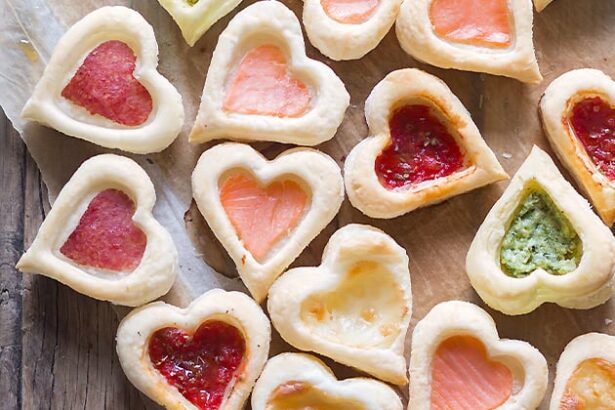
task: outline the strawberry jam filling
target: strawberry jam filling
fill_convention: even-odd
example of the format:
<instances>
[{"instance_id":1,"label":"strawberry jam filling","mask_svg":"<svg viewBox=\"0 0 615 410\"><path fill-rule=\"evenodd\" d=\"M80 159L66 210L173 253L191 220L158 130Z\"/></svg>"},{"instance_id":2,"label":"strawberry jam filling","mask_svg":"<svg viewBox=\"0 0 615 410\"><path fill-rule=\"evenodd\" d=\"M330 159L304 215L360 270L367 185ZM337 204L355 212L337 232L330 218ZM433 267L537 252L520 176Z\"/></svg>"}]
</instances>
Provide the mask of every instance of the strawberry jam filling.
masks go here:
<instances>
[{"instance_id":1,"label":"strawberry jam filling","mask_svg":"<svg viewBox=\"0 0 615 410\"><path fill-rule=\"evenodd\" d=\"M576 103L572 109L569 119L570 124L576 136L584 147L588 155L599 170L603 174L610 180L615 180L615 110L605 101L599 97L588 97Z\"/></svg>"},{"instance_id":2,"label":"strawberry jam filling","mask_svg":"<svg viewBox=\"0 0 615 410\"><path fill-rule=\"evenodd\" d=\"M429 107L425 105L416 104L404 106L395 110L390 118L389 123L391 142L375 160L375 169L381 184L388 189L403 188L426 181L450 175L464 168L464 159L459 147L447 128L431 111Z\"/></svg>"},{"instance_id":3,"label":"strawberry jam filling","mask_svg":"<svg viewBox=\"0 0 615 410\"><path fill-rule=\"evenodd\" d=\"M228 387L236 376L246 352L245 339L237 328L221 321L208 321L200 325L192 336L186 332L177 328L169 327L158 330L151 337L149 343L149 355L153 365L171 385L175 387L186 399L200 409L205 410L218 410L226 396Z\"/></svg>"},{"instance_id":4,"label":"strawberry jam filling","mask_svg":"<svg viewBox=\"0 0 615 410\"><path fill-rule=\"evenodd\" d=\"M136 64L136 56L130 47L125 43L113 40L105 42L96 47L85 59L74 76L62 91L61 95L73 103L84 108L93 115L100 115L119 124L127 126L137 126L143 124L148 118L153 108L153 104L151 96L147 90L133 75Z\"/></svg>"},{"instance_id":5,"label":"strawberry jam filling","mask_svg":"<svg viewBox=\"0 0 615 410\"><path fill-rule=\"evenodd\" d=\"M108 189L97 194L90 203L81 218L78 225L59 250L62 254L78 264L94 268L113 271L132 271L139 265L146 247L146 237L142 230L133 224L132 217L135 211L134 202L123 192L113 189Z\"/></svg>"}]
</instances>

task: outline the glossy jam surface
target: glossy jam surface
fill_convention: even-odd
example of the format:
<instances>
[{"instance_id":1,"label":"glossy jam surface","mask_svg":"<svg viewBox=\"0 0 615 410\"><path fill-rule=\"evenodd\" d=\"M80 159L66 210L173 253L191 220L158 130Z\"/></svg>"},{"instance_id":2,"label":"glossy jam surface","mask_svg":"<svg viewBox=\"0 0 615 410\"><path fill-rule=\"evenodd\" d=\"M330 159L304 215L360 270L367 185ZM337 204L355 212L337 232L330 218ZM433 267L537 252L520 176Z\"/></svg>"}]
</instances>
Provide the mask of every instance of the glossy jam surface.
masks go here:
<instances>
[{"instance_id":1,"label":"glossy jam surface","mask_svg":"<svg viewBox=\"0 0 615 410\"><path fill-rule=\"evenodd\" d=\"M265 410L365 410L365 406L356 400L350 399L344 399L330 395L310 384L306 382L290 381L275 388Z\"/></svg>"},{"instance_id":2,"label":"glossy jam surface","mask_svg":"<svg viewBox=\"0 0 615 410\"><path fill-rule=\"evenodd\" d=\"M615 409L615 364L603 359L592 358L584 361L579 364L567 382L563 397L560 402L559 410L598 410Z\"/></svg>"},{"instance_id":3,"label":"glossy jam surface","mask_svg":"<svg viewBox=\"0 0 615 410\"><path fill-rule=\"evenodd\" d=\"M290 180L277 180L264 187L256 178L249 174L240 173L230 176L223 181L220 187L220 199L223 207L244 246L253 256L256 260L261 261L278 241L287 236L299 222L308 203L308 195L297 182Z\"/></svg>"},{"instance_id":4,"label":"glossy jam surface","mask_svg":"<svg viewBox=\"0 0 615 410\"><path fill-rule=\"evenodd\" d=\"M321 4L326 14L331 18L341 23L348 24L359 24L364 22L370 18L373 15L379 4L379 0L321 0Z\"/></svg>"},{"instance_id":5,"label":"glossy jam surface","mask_svg":"<svg viewBox=\"0 0 615 410\"><path fill-rule=\"evenodd\" d=\"M145 251L147 239L142 230L133 224L132 217L135 211L134 202L123 192L113 189L108 189L97 194L88 205L77 226L60 249L61 253L74 262L85 266L104 270L129 272L135 269L139 264Z\"/></svg>"},{"instance_id":6,"label":"glossy jam surface","mask_svg":"<svg viewBox=\"0 0 615 410\"><path fill-rule=\"evenodd\" d=\"M500 264L504 272L511 276L520 278L528 275L539 268L556 275L563 275L577 268L582 255L582 243L577 233L564 214L560 211L546 192L538 187L532 187L525 195L502 241L500 252Z\"/></svg>"},{"instance_id":7,"label":"glossy jam surface","mask_svg":"<svg viewBox=\"0 0 615 410\"><path fill-rule=\"evenodd\" d=\"M599 97L590 97L577 102L573 107L569 117L569 121L574 133L585 149L587 153L600 172L611 180L615 180L615 111L610 104Z\"/></svg>"},{"instance_id":8,"label":"glossy jam surface","mask_svg":"<svg viewBox=\"0 0 615 410\"><path fill-rule=\"evenodd\" d=\"M152 364L172 386L176 387L183 396L197 407L204 410L218 410L226 396L227 389L234 381L238 377L246 351L245 339L239 330L233 326L220 321L207 321L200 325L194 334L190 335L183 330L177 328L169 327L158 330L150 337L148 350Z\"/></svg>"},{"instance_id":9,"label":"glossy jam surface","mask_svg":"<svg viewBox=\"0 0 615 410\"><path fill-rule=\"evenodd\" d=\"M431 410L487 410L495 409L508 400L512 393L513 379L510 369L503 364L492 360L488 357L486 348L481 341L471 336L452 336L445 340L439 345L432 361Z\"/></svg>"},{"instance_id":10,"label":"glossy jam surface","mask_svg":"<svg viewBox=\"0 0 615 410\"><path fill-rule=\"evenodd\" d=\"M430 20L437 35L452 42L485 47L502 48L510 46L512 42L512 31L510 13L507 0L433 0L430 9Z\"/></svg>"},{"instance_id":11,"label":"glossy jam surface","mask_svg":"<svg viewBox=\"0 0 615 410\"><path fill-rule=\"evenodd\" d=\"M279 47L272 45L262 45L249 51L242 59L228 81L226 94L223 105L224 110L242 114L263 115L281 117L300 117L310 108L311 96L307 85L299 79L294 77L289 70L285 53Z\"/></svg>"},{"instance_id":12,"label":"glossy jam surface","mask_svg":"<svg viewBox=\"0 0 615 410\"><path fill-rule=\"evenodd\" d=\"M451 175L464 167L464 161L462 153L454 138L450 133L448 129L433 112L429 106L416 104L403 106L394 111L389 121L391 139L390 143L375 160L375 170L382 185L389 189L401 188L417 184L421 182Z\"/></svg>"},{"instance_id":13,"label":"glossy jam surface","mask_svg":"<svg viewBox=\"0 0 615 410\"><path fill-rule=\"evenodd\" d=\"M61 95L73 103L86 109L89 113L100 115L119 124L127 126L137 126L143 124L148 118L153 108L153 104L151 96L147 90L133 75L136 64L136 56L130 47L125 43L113 40L102 43L88 55L74 76L62 91Z\"/></svg>"}]
</instances>

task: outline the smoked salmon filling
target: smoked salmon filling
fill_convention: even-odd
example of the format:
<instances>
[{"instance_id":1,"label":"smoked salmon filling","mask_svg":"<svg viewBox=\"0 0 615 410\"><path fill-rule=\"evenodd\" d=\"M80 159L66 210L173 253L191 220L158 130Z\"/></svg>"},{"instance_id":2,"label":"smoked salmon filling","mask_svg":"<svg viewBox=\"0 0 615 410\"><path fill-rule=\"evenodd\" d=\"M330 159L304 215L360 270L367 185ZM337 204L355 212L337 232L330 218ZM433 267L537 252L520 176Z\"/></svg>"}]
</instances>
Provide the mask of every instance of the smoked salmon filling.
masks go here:
<instances>
[{"instance_id":1,"label":"smoked salmon filling","mask_svg":"<svg viewBox=\"0 0 615 410\"><path fill-rule=\"evenodd\" d=\"M335 397L320 390L316 387L306 382L294 381L289 381L275 388L267 404L266 410L303 410L307 409L320 410L367 410L365 406L359 402L351 399Z\"/></svg>"},{"instance_id":2,"label":"smoked salmon filling","mask_svg":"<svg viewBox=\"0 0 615 410\"><path fill-rule=\"evenodd\" d=\"M348 24L359 24L368 20L375 12L379 4L379 0L320 0L324 11L331 18L339 23Z\"/></svg>"},{"instance_id":3,"label":"smoked salmon filling","mask_svg":"<svg viewBox=\"0 0 615 410\"><path fill-rule=\"evenodd\" d=\"M475 46L497 48L508 48L512 43L512 19L507 0L433 0L429 10L429 16L435 33L442 38L451 42Z\"/></svg>"},{"instance_id":4,"label":"smoked salmon filling","mask_svg":"<svg viewBox=\"0 0 615 410\"><path fill-rule=\"evenodd\" d=\"M585 360L578 364L572 375L568 381L562 398L559 405L559 410L580 410L603 409L611 409L615 408L615 364L603 359L595 358Z\"/></svg>"}]
</instances>

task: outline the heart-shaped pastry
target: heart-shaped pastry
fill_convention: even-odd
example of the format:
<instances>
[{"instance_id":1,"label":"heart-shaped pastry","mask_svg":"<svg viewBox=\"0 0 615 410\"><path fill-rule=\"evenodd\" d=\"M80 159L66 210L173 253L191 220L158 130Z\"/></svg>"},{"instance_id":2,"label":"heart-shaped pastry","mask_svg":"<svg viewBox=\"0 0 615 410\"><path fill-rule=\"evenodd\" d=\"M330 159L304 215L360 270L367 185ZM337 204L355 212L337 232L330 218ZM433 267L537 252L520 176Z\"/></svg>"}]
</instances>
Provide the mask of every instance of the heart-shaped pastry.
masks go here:
<instances>
[{"instance_id":1,"label":"heart-shaped pastry","mask_svg":"<svg viewBox=\"0 0 615 410\"><path fill-rule=\"evenodd\" d=\"M466 270L473 287L489 306L509 315L526 314L546 302L553 302L567 308L588 309L603 303L613 294L615 261L615 239L610 231L592 211L588 203L563 177L547 153L535 147L512 179L507 189L489 212L474 238L467 255Z\"/></svg>"},{"instance_id":2,"label":"heart-shaped pastry","mask_svg":"<svg viewBox=\"0 0 615 410\"><path fill-rule=\"evenodd\" d=\"M345 184L351 203L365 214L374 218L393 218L418 208L442 201L453 196L508 177L480 134L464 106L444 83L436 77L416 69L404 69L389 73L372 91L365 104L365 113L370 133L368 137L353 148L345 163Z\"/></svg>"},{"instance_id":3,"label":"heart-shaped pastry","mask_svg":"<svg viewBox=\"0 0 615 410\"><path fill-rule=\"evenodd\" d=\"M359 59L375 48L389 31L397 17L402 0L304 0L303 19L306 31L311 43L325 55L335 60L350 60Z\"/></svg>"},{"instance_id":4,"label":"heart-shaped pastry","mask_svg":"<svg viewBox=\"0 0 615 410\"><path fill-rule=\"evenodd\" d=\"M279 1L260 1L246 8L235 16L220 36L210 64L197 117L190 135L190 142L197 143L223 138L253 141L272 141L302 145L316 145L332 138L342 121L349 102L349 96L342 82L329 67L306 56L301 26L295 15Z\"/></svg>"},{"instance_id":5,"label":"heart-shaped pastry","mask_svg":"<svg viewBox=\"0 0 615 410\"><path fill-rule=\"evenodd\" d=\"M260 307L246 294L213 289L194 300L185 310L162 302L156 302L134 310L121 321L117 333L117 352L124 372L133 385L153 400L169 409L238 410L242 408L267 360L271 335L270 323Z\"/></svg>"},{"instance_id":6,"label":"heart-shaped pastry","mask_svg":"<svg viewBox=\"0 0 615 410\"><path fill-rule=\"evenodd\" d=\"M173 85L156 71L158 60L158 48L153 29L138 12L125 7L103 7L89 14L72 26L59 41L48 64L31 97L27 102L21 114L23 118L40 122L68 135L89 141L101 146L137 153L148 153L161 151L173 142L183 127L184 115L181 97Z\"/></svg>"},{"instance_id":7,"label":"heart-shaped pastry","mask_svg":"<svg viewBox=\"0 0 615 410\"><path fill-rule=\"evenodd\" d=\"M571 410L610 409L615 408L615 337L610 335L597 333L589 333L576 338L569 343L560 357L557 366L555 382L550 404L550 410Z\"/></svg>"},{"instance_id":8,"label":"heart-shaped pastry","mask_svg":"<svg viewBox=\"0 0 615 410\"><path fill-rule=\"evenodd\" d=\"M337 213L344 198L343 181L339 167L330 157L316 150L304 149L289 150L270 162L249 146L236 143L225 143L213 147L202 154L192 175L193 195L200 211L216 236L232 258L243 281L255 299L260 302L264 299L271 284L333 218Z\"/></svg>"},{"instance_id":9,"label":"heart-shaped pastry","mask_svg":"<svg viewBox=\"0 0 615 410\"><path fill-rule=\"evenodd\" d=\"M544 129L555 152L582 189L586 192L599 214L607 225L611 226L615 220L615 82L601 71L593 69L578 69L566 73L553 81L545 91L540 103L540 110Z\"/></svg>"},{"instance_id":10,"label":"heart-shaped pastry","mask_svg":"<svg viewBox=\"0 0 615 410\"><path fill-rule=\"evenodd\" d=\"M173 18L179 27L186 42L192 47L208 29L220 19L229 13L239 5L242 0L158 0L162 6Z\"/></svg>"},{"instance_id":11,"label":"heart-shaped pastry","mask_svg":"<svg viewBox=\"0 0 615 410\"><path fill-rule=\"evenodd\" d=\"M297 410L301 409L336 410L402 410L402 404L396 392L385 384L375 380L364 378L355 378L338 381L331 370L325 364L315 357L307 354L283 353L269 360L254 388L251 401L252 410Z\"/></svg>"},{"instance_id":12,"label":"heart-shaped pastry","mask_svg":"<svg viewBox=\"0 0 615 410\"><path fill-rule=\"evenodd\" d=\"M469 302L449 301L437 305L416 325L412 338L412 346L409 371L410 375L410 400L408 410L483 409L513 410L537 408L544 396L548 381L548 369L546 361L539 351L526 342L500 339L494 322L487 312Z\"/></svg>"},{"instance_id":13,"label":"heart-shaped pastry","mask_svg":"<svg viewBox=\"0 0 615 410\"><path fill-rule=\"evenodd\" d=\"M365 225L351 224L340 229L330 238L319 267L303 267L289 270L276 281L269 291L268 309L273 325L288 343L301 350L313 351L331 358L338 362L358 369L388 382L402 385L407 383L404 343L411 316L412 300L410 277L406 252L390 237L380 230Z\"/></svg>"},{"instance_id":14,"label":"heart-shaped pastry","mask_svg":"<svg viewBox=\"0 0 615 410\"><path fill-rule=\"evenodd\" d=\"M546 8L553 0L534 0L534 4L537 11L538 12L540 12Z\"/></svg>"},{"instance_id":15,"label":"heart-shaped pastry","mask_svg":"<svg viewBox=\"0 0 615 410\"><path fill-rule=\"evenodd\" d=\"M153 217L151 213L156 199L154 187L145 171L131 159L111 154L104 154L92 158L84 162L62 189L31 246L18 262L17 268L23 272L38 273L55 279L88 296L122 305L135 306L141 305L166 294L171 287L179 270L177 252L170 235Z\"/></svg>"},{"instance_id":16,"label":"heart-shaped pastry","mask_svg":"<svg viewBox=\"0 0 615 410\"><path fill-rule=\"evenodd\" d=\"M405 51L416 59L443 68L450 68L487 73L515 78L524 82L536 83L542 80L535 54L532 37L533 16L532 3L527 0L412 0L402 4L396 24L396 31L400 44Z\"/></svg>"}]
</instances>

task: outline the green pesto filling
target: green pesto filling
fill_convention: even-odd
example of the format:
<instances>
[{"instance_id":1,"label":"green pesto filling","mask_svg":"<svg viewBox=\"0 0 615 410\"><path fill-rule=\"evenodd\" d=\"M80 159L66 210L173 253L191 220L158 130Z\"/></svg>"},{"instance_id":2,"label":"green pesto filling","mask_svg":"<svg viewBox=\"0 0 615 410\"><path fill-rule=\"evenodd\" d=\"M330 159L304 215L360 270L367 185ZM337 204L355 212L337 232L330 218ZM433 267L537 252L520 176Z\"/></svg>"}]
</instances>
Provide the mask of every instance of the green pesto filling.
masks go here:
<instances>
[{"instance_id":1,"label":"green pesto filling","mask_svg":"<svg viewBox=\"0 0 615 410\"><path fill-rule=\"evenodd\" d=\"M562 275L574 270L578 266L582 253L582 243L578 235L566 217L561 213L547 193L536 186L529 190L518 209L502 242L500 252L500 263L504 272L510 276L520 278L528 275L535 270L540 268L554 275Z\"/></svg>"}]
</instances>

